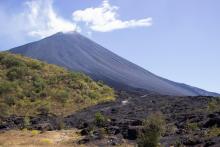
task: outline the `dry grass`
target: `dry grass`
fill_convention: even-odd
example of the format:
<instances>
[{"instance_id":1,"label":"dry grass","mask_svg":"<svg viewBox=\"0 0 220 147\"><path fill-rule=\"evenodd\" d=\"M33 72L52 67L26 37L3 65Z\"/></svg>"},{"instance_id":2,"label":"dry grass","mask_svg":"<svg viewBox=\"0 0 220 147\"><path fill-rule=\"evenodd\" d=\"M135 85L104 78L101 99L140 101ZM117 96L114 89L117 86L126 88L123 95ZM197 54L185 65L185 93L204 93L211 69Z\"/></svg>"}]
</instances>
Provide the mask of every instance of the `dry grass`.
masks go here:
<instances>
[{"instance_id":1,"label":"dry grass","mask_svg":"<svg viewBox=\"0 0 220 147\"><path fill-rule=\"evenodd\" d=\"M7 131L3 133L0 133L0 147L98 147L97 142L101 143L102 144L106 144L107 140L106 139L100 140L96 142L91 142L87 144L83 145L76 144L78 140L83 139L81 138L83 137L78 134L79 130L74 129L72 130L50 131L49 131L42 133L36 133L36 131L21 130L23 131L15 130ZM133 147L135 146L134 142L129 142L128 140L124 140L122 145L118 145L118 147Z\"/></svg>"},{"instance_id":2,"label":"dry grass","mask_svg":"<svg viewBox=\"0 0 220 147\"><path fill-rule=\"evenodd\" d=\"M79 145L75 143L73 142L75 142L81 138L82 137L77 134L77 130L68 130L54 131L50 131L33 135L33 133L34 132L25 130L23 131L19 131L11 130L13 131L9 131L2 133L0 133L0 147L76 147L74 146L78 147Z\"/></svg>"}]
</instances>

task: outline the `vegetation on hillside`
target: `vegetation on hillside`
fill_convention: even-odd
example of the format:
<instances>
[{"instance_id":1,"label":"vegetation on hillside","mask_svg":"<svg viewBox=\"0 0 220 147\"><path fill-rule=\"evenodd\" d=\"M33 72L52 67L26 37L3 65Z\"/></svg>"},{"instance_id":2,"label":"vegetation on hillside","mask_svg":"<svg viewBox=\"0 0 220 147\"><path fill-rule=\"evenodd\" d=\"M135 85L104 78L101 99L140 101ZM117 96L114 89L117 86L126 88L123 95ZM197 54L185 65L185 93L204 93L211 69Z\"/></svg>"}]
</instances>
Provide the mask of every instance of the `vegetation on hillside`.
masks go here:
<instances>
[{"instance_id":1,"label":"vegetation on hillside","mask_svg":"<svg viewBox=\"0 0 220 147\"><path fill-rule=\"evenodd\" d=\"M60 67L35 60L25 57L4 52L5 53L0 53L0 110L1 112L0 117L4 117L13 114L23 116L28 116L35 115L41 113L48 113L60 114L65 115L89 106L97 104L102 102L114 100L115 97L113 89L107 86L100 82L95 82L87 76L81 73L71 72L64 69Z\"/></svg>"}]
</instances>

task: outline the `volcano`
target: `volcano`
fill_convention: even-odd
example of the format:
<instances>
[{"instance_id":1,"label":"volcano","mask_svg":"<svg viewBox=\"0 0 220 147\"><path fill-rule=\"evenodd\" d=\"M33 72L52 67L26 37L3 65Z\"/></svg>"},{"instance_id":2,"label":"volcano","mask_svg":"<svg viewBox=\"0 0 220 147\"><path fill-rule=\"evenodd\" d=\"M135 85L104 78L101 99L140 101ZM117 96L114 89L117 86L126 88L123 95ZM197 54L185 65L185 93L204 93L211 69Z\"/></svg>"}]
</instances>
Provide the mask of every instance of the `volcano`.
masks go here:
<instances>
[{"instance_id":1,"label":"volcano","mask_svg":"<svg viewBox=\"0 0 220 147\"><path fill-rule=\"evenodd\" d=\"M218 94L206 91L195 87L189 86L185 84L179 83L174 82L158 76L131 62L119 56L107 49L87 38L76 32L66 33L59 32L53 35L38 41L34 42L18 47L9 50L9 52L19 54L44 61L51 64L55 64L66 68L73 71L83 72L93 78L93 79L102 81L107 84L117 89L126 89L130 88L141 89L165 95L192 96L202 95L205 96L217 96Z\"/></svg>"}]
</instances>

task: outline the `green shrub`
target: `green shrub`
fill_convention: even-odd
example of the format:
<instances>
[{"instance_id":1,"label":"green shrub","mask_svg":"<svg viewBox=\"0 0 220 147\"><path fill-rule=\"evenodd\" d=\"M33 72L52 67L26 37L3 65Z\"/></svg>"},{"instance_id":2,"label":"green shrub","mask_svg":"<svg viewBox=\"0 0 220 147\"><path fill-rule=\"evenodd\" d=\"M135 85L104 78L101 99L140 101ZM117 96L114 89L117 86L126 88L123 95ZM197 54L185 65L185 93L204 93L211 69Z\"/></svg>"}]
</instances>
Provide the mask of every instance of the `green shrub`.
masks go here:
<instances>
[{"instance_id":1,"label":"green shrub","mask_svg":"<svg viewBox=\"0 0 220 147\"><path fill-rule=\"evenodd\" d=\"M103 84L101 93L105 95L114 95L114 93L113 89L105 85L104 86Z\"/></svg>"},{"instance_id":2,"label":"green shrub","mask_svg":"<svg viewBox=\"0 0 220 147\"><path fill-rule=\"evenodd\" d=\"M29 66L33 69L37 69L38 70L42 68L42 64L36 61L31 61L33 62L29 62L28 65Z\"/></svg>"},{"instance_id":3,"label":"green shrub","mask_svg":"<svg viewBox=\"0 0 220 147\"><path fill-rule=\"evenodd\" d=\"M13 67L10 69L9 70L7 73L7 76L9 80L23 79L23 77L27 75L27 67L23 66L19 67Z\"/></svg>"},{"instance_id":4,"label":"green shrub","mask_svg":"<svg viewBox=\"0 0 220 147\"><path fill-rule=\"evenodd\" d=\"M33 79L33 85L35 88L35 92L37 93L41 93L44 89L46 87L46 83L44 79L43 79L38 76L34 76L36 77L33 77L32 81Z\"/></svg>"},{"instance_id":5,"label":"green shrub","mask_svg":"<svg viewBox=\"0 0 220 147\"><path fill-rule=\"evenodd\" d=\"M190 131L195 131L199 128L197 123L187 123L186 125L186 129Z\"/></svg>"},{"instance_id":6,"label":"green shrub","mask_svg":"<svg viewBox=\"0 0 220 147\"><path fill-rule=\"evenodd\" d=\"M83 75L82 73L76 72L69 72L71 73L67 73L69 74L67 75L70 79L75 81L78 80L82 79Z\"/></svg>"},{"instance_id":7,"label":"green shrub","mask_svg":"<svg viewBox=\"0 0 220 147\"><path fill-rule=\"evenodd\" d=\"M69 97L69 92L65 90L59 90L56 92L56 96L55 96L58 101L64 104L68 101Z\"/></svg>"},{"instance_id":8,"label":"green shrub","mask_svg":"<svg viewBox=\"0 0 220 147\"><path fill-rule=\"evenodd\" d=\"M15 66L17 67L20 66L25 66L25 63L22 61L18 59L13 57L14 56L6 56L8 57L4 57L1 61L1 65L2 64L4 65L8 68Z\"/></svg>"},{"instance_id":9,"label":"green shrub","mask_svg":"<svg viewBox=\"0 0 220 147\"><path fill-rule=\"evenodd\" d=\"M98 81L97 84L101 87L105 86L104 85L103 81Z\"/></svg>"},{"instance_id":10,"label":"green shrub","mask_svg":"<svg viewBox=\"0 0 220 147\"><path fill-rule=\"evenodd\" d=\"M56 76L52 76L54 77L50 77L47 79L47 83L50 85L53 85L58 83L58 80Z\"/></svg>"},{"instance_id":11,"label":"green shrub","mask_svg":"<svg viewBox=\"0 0 220 147\"><path fill-rule=\"evenodd\" d=\"M84 76L84 81L88 83L91 83L92 81L92 79L90 77L86 76Z\"/></svg>"},{"instance_id":12,"label":"green shrub","mask_svg":"<svg viewBox=\"0 0 220 147\"><path fill-rule=\"evenodd\" d=\"M45 103L40 106L39 107L37 110L37 112L39 112L41 114L48 114L50 112L51 108L50 104L49 103Z\"/></svg>"},{"instance_id":13,"label":"green shrub","mask_svg":"<svg viewBox=\"0 0 220 147\"><path fill-rule=\"evenodd\" d=\"M14 83L6 81L0 81L0 94L4 94L14 91L16 89L16 85Z\"/></svg>"},{"instance_id":14,"label":"green shrub","mask_svg":"<svg viewBox=\"0 0 220 147\"><path fill-rule=\"evenodd\" d=\"M16 101L16 98L12 96L8 96L4 98L4 101L7 105L11 106L15 105Z\"/></svg>"},{"instance_id":15,"label":"green shrub","mask_svg":"<svg viewBox=\"0 0 220 147\"><path fill-rule=\"evenodd\" d=\"M40 106L41 100L32 101L30 98L21 98L23 99L19 99L16 103L16 112L20 114L21 115L28 116L32 114L36 114L37 110L36 109Z\"/></svg>"},{"instance_id":16,"label":"green shrub","mask_svg":"<svg viewBox=\"0 0 220 147\"><path fill-rule=\"evenodd\" d=\"M69 85L70 88L75 89L80 89L80 86L77 82L73 81L69 81L68 85Z\"/></svg>"},{"instance_id":17,"label":"green shrub","mask_svg":"<svg viewBox=\"0 0 220 147\"><path fill-rule=\"evenodd\" d=\"M24 120L24 128L28 128L30 125L30 118L27 116L25 116L23 122Z\"/></svg>"},{"instance_id":18,"label":"green shrub","mask_svg":"<svg viewBox=\"0 0 220 147\"><path fill-rule=\"evenodd\" d=\"M51 110L50 100L45 98L46 99L41 99L37 98L33 99L29 98L24 97L26 98L19 99L17 100L15 105L14 106L15 113L23 116L32 116L38 114L48 114Z\"/></svg>"},{"instance_id":19,"label":"green shrub","mask_svg":"<svg viewBox=\"0 0 220 147\"><path fill-rule=\"evenodd\" d=\"M220 128L216 127L218 126L214 126L210 128L209 128L207 133L206 136L209 137L219 137L220 135Z\"/></svg>"},{"instance_id":20,"label":"green shrub","mask_svg":"<svg viewBox=\"0 0 220 147\"><path fill-rule=\"evenodd\" d=\"M95 122L97 126L103 126L106 122L106 117L102 114L99 112L98 111L95 115Z\"/></svg>"},{"instance_id":21,"label":"green shrub","mask_svg":"<svg viewBox=\"0 0 220 147\"><path fill-rule=\"evenodd\" d=\"M100 97L100 94L96 91L90 91L88 95L91 99L96 99Z\"/></svg>"},{"instance_id":22,"label":"green shrub","mask_svg":"<svg viewBox=\"0 0 220 147\"><path fill-rule=\"evenodd\" d=\"M0 103L0 117L5 117L9 116L10 112L9 113L10 108L7 104L3 103Z\"/></svg>"},{"instance_id":23,"label":"green shrub","mask_svg":"<svg viewBox=\"0 0 220 147\"><path fill-rule=\"evenodd\" d=\"M214 112L220 110L220 102L216 100L210 100L208 104L208 111L210 112Z\"/></svg>"},{"instance_id":24,"label":"green shrub","mask_svg":"<svg viewBox=\"0 0 220 147\"><path fill-rule=\"evenodd\" d=\"M174 146L175 147L184 147L184 146L179 139L175 141Z\"/></svg>"},{"instance_id":25,"label":"green shrub","mask_svg":"<svg viewBox=\"0 0 220 147\"><path fill-rule=\"evenodd\" d=\"M85 82L83 81L79 81L79 89L81 90L85 89L89 89L89 88Z\"/></svg>"},{"instance_id":26,"label":"green shrub","mask_svg":"<svg viewBox=\"0 0 220 147\"><path fill-rule=\"evenodd\" d=\"M145 121L144 124L144 128L140 133L137 141L138 145L138 147L157 147L160 140L161 135L165 132L165 121L162 115L158 113L150 115Z\"/></svg>"}]
</instances>

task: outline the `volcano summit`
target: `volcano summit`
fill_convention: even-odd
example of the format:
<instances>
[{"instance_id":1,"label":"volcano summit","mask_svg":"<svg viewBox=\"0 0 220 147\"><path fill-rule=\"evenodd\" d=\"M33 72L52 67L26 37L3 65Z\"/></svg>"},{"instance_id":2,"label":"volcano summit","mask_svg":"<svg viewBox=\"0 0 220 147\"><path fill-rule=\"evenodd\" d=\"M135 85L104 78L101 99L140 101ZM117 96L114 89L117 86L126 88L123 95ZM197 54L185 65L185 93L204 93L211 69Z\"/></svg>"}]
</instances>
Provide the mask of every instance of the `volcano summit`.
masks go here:
<instances>
[{"instance_id":1,"label":"volcano summit","mask_svg":"<svg viewBox=\"0 0 220 147\"><path fill-rule=\"evenodd\" d=\"M44 61L49 63L58 65L74 71L82 72L90 76L94 79L103 81L108 84L116 88L124 89L128 88L132 88L143 89L152 92L154 92L165 95L195 96L199 95L208 96L217 96L218 94L210 92L184 84L178 83L162 78L123 58L110 51L98 44L83 36L78 33L74 32L70 33L61 33L61 32L51 36L38 41L8 50L13 53L19 54Z\"/></svg>"}]
</instances>

